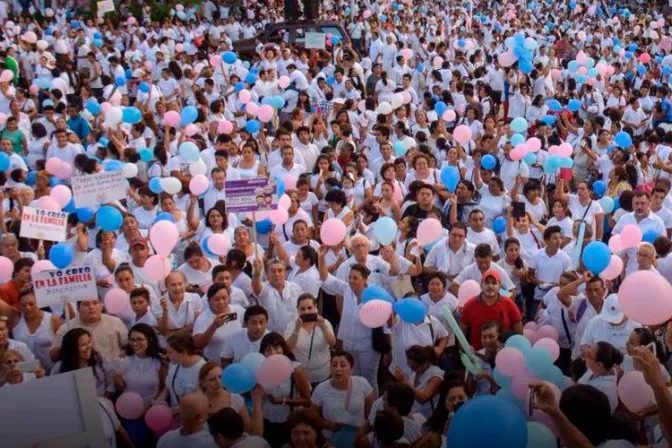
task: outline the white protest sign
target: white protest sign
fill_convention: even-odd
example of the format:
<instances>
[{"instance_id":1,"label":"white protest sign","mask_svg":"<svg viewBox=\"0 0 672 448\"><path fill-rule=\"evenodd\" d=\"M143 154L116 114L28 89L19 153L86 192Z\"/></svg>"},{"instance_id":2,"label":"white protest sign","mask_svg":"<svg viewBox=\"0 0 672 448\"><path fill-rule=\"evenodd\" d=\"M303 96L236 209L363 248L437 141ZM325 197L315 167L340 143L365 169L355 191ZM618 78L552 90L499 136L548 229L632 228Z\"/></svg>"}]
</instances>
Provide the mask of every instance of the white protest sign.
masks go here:
<instances>
[{"instance_id":1,"label":"white protest sign","mask_svg":"<svg viewBox=\"0 0 672 448\"><path fill-rule=\"evenodd\" d=\"M305 35L305 49L325 49L326 41L326 37L325 33L307 32Z\"/></svg>"},{"instance_id":2,"label":"white protest sign","mask_svg":"<svg viewBox=\"0 0 672 448\"><path fill-rule=\"evenodd\" d=\"M66 236L68 213L34 208L32 207L24 206L22 212L21 218L20 237L61 242L66 240Z\"/></svg>"},{"instance_id":3,"label":"white protest sign","mask_svg":"<svg viewBox=\"0 0 672 448\"><path fill-rule=\"evenodd\" d=\"M54 304L63 304L88 299L98 298L95 276L91 267L87 266L81 267L73 267L62 269L43 271L32 275L34 289L38 307L42 308Z\"/></svg>"},{"instance_id":4,"label":"white protest sign","mask_svg":"<svg viewBox=\"0 0 672 448\"><path fill-rule=\"evenodd\" d=\"M127 194L127 187L128 183L124 176L122 170L111 172L106 172L90 175L79 176L71 178L72 189L74 197L75 205L78 208L87 206L94 207L108 202L125 198Z\"/></svg>"},{"instance_id":5,"label":"white protest sign","mask_svg":"<svg viewBox=\"0 0 672 448\"><path fill-rule=\"evenodd\" d=\"M113 0L105 0L103 1L99 1L97 4L97 10L98 12L103 14L109 12L114 12L115 10L115 6Z\"/></svg>"}]
</instances>

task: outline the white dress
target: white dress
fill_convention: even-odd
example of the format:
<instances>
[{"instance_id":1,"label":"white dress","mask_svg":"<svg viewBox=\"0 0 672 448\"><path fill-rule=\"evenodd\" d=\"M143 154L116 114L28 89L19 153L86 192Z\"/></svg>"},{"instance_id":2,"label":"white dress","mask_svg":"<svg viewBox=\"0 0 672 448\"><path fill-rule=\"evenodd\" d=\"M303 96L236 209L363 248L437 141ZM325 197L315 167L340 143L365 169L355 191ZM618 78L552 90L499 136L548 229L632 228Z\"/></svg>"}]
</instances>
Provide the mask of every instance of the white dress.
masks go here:
<instances>
[{"instance_id":1,"label":"white dress","mask_svg":"<svg viewBox=\"0 0 672 448\"><path fill-rule=\"evenodd\" d=\"M31 334L23 315L22 315L17 325L13 328L12 332L15 339L26 344L30 350L40 362L47 372L53 367L53 363L50 358L48 353L53 343L55 333L52 328L51 323L51 313L44 312L42 320L36 331Z\"/></svg>"},{"instance_id":2,"label":"white dress","mask_svg":"<svg viewBox=\"0 0 672 448\"><path fill-rule=\"evenodd\" d=\"M119 362L119 373L123 378L125 385L124 392L134 392L138 394L142 397L146 407L151 406L159 390L159 371L161 367L160 359L149 357L142 358L135 355L124 358Z\"/></svg>"},{"instance_id":3,"label":"white dress","mask_svg":"<svg viewBox=\"0 0 672 448\"><path fill-rule=\"evenodd\" d=\"M243 168L237 165L236 169L240 175L240 179L243 180L253 179L259 177L258 173L260 162L261 161L257 160L252 168Z\"/></svg>"},{"instance_id":4,"label":"white dress","mask_svg":"<svg viewBox=\"0 0 672 448\"><path fill-rule=\"evenodd\" d=\"M168 389L170 400L170 405L173 406L179 404L180 397L190 393L195 392L199 389L199 374L201 367L207 362L201 357L193 366L187 368L175 363L171 363L169 367L166 379L166 388Z\"/></svg>"}]
</instances>

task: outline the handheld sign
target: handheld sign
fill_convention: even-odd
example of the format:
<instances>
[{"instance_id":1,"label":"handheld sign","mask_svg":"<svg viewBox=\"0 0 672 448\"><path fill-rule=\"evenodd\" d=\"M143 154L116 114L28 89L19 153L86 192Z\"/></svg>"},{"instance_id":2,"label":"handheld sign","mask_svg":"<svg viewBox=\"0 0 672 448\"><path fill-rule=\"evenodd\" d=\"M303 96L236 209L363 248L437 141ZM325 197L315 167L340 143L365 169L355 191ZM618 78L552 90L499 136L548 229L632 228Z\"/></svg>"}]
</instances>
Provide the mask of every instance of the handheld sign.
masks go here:
<instances>
[{"instance_id":1,"label":"handheld sign","mask_svg":"<svg viewBox=\"0 0 672 448\"><path fill-rule=\"evenodd\" d=\"M226 198L226 207L228 212L236 213L241 212L249 212L268 211L276 209L278 205L277 182L275 179L263 178L255 178L246 180L228 181L225 184Z\"/></svg>"},{"instance_id":2,"label":"handheld sign","mask_svg":"<svg viewBox=\"0 0 672 448\"><path fill-rule=\"evenodd\" d=\"M103 14L109 12L114 12L115 10L115 6L113 0L105 0L97 2L97 10L98 12Z\"/></svg>"},{"instance_id":3,"label":"handheld sign","mask_svg":"<svg viewBox=\"0 0 672 448\"><path fill-rule=\"evenodd\" d=\"M308 32L305 35L304 45L306 49L320 49L324 50L326 47L326 33Z\"/></svg>"},{"instance_id":4,"label":"handheld sign","mask_svg":"<svg viewBox=\"0 0 672 448\"><path fill-rule=\"evenodd\" d=\"M71 178L72 190L76 207L95 207L108 202L125 198L127 196L128 182L124 177L123 173L120 169L119 171L96 173L98 174L79 176Z\"/></svg>"},{"instance_id":5,"label":"handheld sign","mask_svg":"<svg viewBox=\"0 0 672 448\"><path fill-rule=\"evenodd\" d=\"M41 209L25 206L22 210L21 218L20 237L52 241L61 242L66 240L66 236L68 213Z\"/></svg>"},{"instance_id":6,"label":"handheld sign","mask_svg":"<svg viewBox=\"0 0 672 448\"><path fill-rule=\"evenodd\" d=\"M49 270L43 271L32 275L34 289L38 307L42 308L54 304L63 304L88 299L98 298L95 276L91 267L87 266L81 267L69 267L65 269Z\"/></svg>"}]
</instances>

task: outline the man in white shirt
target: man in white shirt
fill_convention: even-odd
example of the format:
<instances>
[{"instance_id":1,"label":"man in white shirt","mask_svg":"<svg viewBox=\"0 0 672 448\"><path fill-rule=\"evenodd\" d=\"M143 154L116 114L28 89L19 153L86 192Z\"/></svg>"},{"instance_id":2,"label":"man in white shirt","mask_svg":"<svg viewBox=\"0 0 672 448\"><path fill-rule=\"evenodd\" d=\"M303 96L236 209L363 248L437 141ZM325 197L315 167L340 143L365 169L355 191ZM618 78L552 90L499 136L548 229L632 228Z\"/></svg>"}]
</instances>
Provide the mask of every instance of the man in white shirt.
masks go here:
<instances>
[{"instance_id":1,"label":"man in white shirt","mask_svg":"<svg viewBox=\"0 0 672 448\"><path fill-rule=\"evenodd\" d=\"M537 286L535 290L535 301L541 300L546 293L555 285L559 283L559 279L563 273L571 269L571 258L559 248L562 242L562 229L558 226L549 226L545 230L543 235L545 246L533 253L530 259L530 275ZM537 309L527 315L534 316Z\"/></svg>"},{"instance_id":2,"label":"man in white shirt","mask_svg":"<svg viewBox=\"0 0 672 448\"><path fill-rule=\"evenodd\" d=\"M311 134L310 129L306 126L301 126L296 130L298 141L295 145L295 150L301 153L305 162L305 170L310 173L314 167L318 157L319 157L320 153L316 145L311 142Z\"/></svg>"},{"instance_id":3,"label":"man in white shirt","mask_svg":"<svg viewBox=\"0 0 672 448\"><path fill-rule=\"evenodd\" d=\"M661 218L664 224L667 231L666 235L669 236L668 237L672 235L672 211L664 206L665 199L667 195L666 190L660 187L656 187L653 191L651 197L651 211L656 215Z\"/></svg>"},{"instance_id":4,"label":"man in white shirt","mask_svg":"<svg viewBox=\"0 0 672 448\"><path fill-rule=\"evenodd\" d=\"M624 354L627 354L626 345L633 330L640 327L640 324L629 319L623 312L619 304L617 294L610 294L606 299L602 307L602 311L589 322L581 339L581 349L584 353L598 342L603 341L609 343Z\"/></svg>"},{"instance_id":5,"label":"man in white shirt","mask_svg":"<svg viewBox=\"0 0 672 448\"><path fill-rule=\"evenodd\" d=\"M164 434L158 441L157 448L209 447L217 447L206 425L209 414L209 401L207 397L200 392L195 392L183 396L179 401L181 426Z\"/></svg>"},{"instance_id":6,"label":"man in white shirt","mask_svg":"<svg viewBox=\"0 0 672 448\"><path fill-rule=\"evenodd\" d=\"M426 273L441 271L447 274L448 279L452 281L460 272L474 261L474 254L475 246L466 241L468 231L466 225L462 223L455 223L451 229L448 237L441 240L434 245L428 254L426 258L423 270Z\"/></svg>"},{"instance_id":7,"label":"man in white shirt","mask_svg":"<svg viewBox=\"0 0 672 448\"><path fill-rule=\"evenodd\" d=\"M262 261L256 258L253 263L254 269L252 280L252 286L254 294L258 297L259 304L263 306L269 313L269 321L268 326L269 330L283 334L288 325L296 320L297 316L297 302L298 298L303 292L301 288L294 283L285 280L286 276L286 266L279 260L273 260L268 263L266 270L268 281L262 284Z\"/></svg>"},{"instance_id":8,"label":"man in white shirt","mask_svg":"<svg viewBox=\"0 0 672 448\"><path fill-rule=\"evenodd\" d=\"M47 160L53 157L57 158L64 162L66 162L73 166L75 157L82 152L77 146L68 142L67 130L63 129L58 129L55 133L56 142L54 143L48 148L46 158Z\"/></svg>"},{"instance_id":9,"label":"man in white shirt","mask_svg":"<svg viewBox=\"0 0 672 448\"><path fill-rule=\"evenodd\" d=\"M268 320L268 313L262 306L254 305L248 308L245 312L243 321L244 327L228 337L225 341L221 356L221 361L224 368L229 364L240 362L247 353L258 353L262 338L269 332L267 328Z\"/></svg>"},{"instance_id":10,"label":"man in white shirt","mask_svg":"<svg viewBox=\"0 0 672 448\"><path fill-rule=\"evenodd\" d=\"M217 167L212 170L212 183L204 197L204 211L206 212L212 208L217 201L226 199L225 185L226 181L226 174L221 168Z\"/></svg>"},{"instance_id":11,"label":"man in white shirt","mask_svg":"<svg viewBox=\"0 0 672 448\"><path fill-rule=\"evenodd\" d=\"M498 272L501 278L502 294L506 295L509 292L515 290L515 286L506 271L497 264L493 262L493 254L489 245L485 244L479 244L474 251L474 258L475 262L462 269L454 280L449 289L453 295L458 296L459 286L467 280L474 280L480 283L484 273L489 270L494 270Z\"/></svg>"},{"instance_id":12,"label":"man in white shirt","mask_svg":"<svg viewBox=\"0 0 672 448\"><path fill-rule=\"evenodd\" d=\"M294 150L292 146L287 145L282 147L280 150L281 151L282 163L272 168L269 175L270 178L278 178L283 179L288 175L292 175L297 178L307 170L303 165L295 163L294 158Z\"/></svg>"},{"instance_id":13,"label":"man in white shirt","mask_svg":"<svg viewBox=\"0 0 672 448\"><path fill-rule=\"evenodd\" d=\"M483 212L479 209L473 209L469 215L469 227L467 235L467 241L475 246L482 244L487 244L492 250L493 254L499 254L499 244L496 236L494 232L484 226L485 220ZM498 255L494 255L493 259L499 259Z\"/></svg>"}]
</instances>

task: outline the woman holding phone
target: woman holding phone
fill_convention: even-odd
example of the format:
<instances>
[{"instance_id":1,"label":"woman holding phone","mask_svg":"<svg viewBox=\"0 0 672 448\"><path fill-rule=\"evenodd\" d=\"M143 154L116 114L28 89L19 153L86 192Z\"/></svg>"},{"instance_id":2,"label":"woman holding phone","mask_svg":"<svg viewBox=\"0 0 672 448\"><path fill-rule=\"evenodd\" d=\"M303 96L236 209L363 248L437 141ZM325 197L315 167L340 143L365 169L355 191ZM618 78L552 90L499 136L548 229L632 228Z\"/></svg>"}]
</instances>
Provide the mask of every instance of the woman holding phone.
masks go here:
<instances>
[{"instance_id":1,"label":"woman holding phone","mask_svg":"<svg viewBox=\"0 0 672 448\"><path fill-rule=\"evenodd\" d=\"M302 294L297 300L298 317L295 323L289 325L285 333L287 344L306 371L310 382L313 388L318 384L329 378L330 363L329 348L336 345L336 338L331 323L318 313L317 302L316 298L310 294Z\"/></svg>"}]
</instances>

